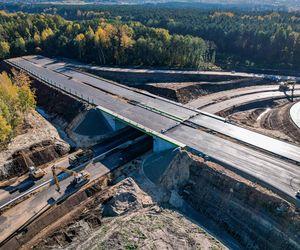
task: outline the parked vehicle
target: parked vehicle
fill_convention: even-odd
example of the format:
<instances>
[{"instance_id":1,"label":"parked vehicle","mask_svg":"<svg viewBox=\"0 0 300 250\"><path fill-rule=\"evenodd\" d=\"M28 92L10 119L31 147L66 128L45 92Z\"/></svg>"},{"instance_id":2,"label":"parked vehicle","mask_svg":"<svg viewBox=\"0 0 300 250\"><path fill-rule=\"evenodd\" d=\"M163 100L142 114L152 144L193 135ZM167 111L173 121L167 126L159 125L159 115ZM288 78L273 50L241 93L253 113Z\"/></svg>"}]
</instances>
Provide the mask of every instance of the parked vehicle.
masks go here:
<instances>
[{"instance_id":1,"label":"parked vehicle","mask_svg":"<svg viewBox=\"0 0 300 250\"><path fill-rule=\"evenodd\" d=\"M89 149L86 149L82 151L69 158L69 162L70 166L74 167L89 161L92 159L93 159L94 155L93 151Z\"/></svg>"}]
</instances>

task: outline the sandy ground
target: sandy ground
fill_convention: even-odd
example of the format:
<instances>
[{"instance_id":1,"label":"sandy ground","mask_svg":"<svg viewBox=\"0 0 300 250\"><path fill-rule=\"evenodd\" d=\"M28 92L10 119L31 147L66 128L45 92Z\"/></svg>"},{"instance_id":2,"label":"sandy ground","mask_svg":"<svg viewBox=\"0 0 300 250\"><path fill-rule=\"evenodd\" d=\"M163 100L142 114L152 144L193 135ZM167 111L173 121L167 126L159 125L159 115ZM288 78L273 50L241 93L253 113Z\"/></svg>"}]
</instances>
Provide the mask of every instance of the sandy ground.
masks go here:
<instances>
[{"instance_id":1,"label":"sandy ground","mask_svg":"<svg viewBox=\"0 0 300 250\"><path fill-rule=\"evenodd\" d=\"M48 237L44 239L34 246L34 249L130 249L226 249L221 243L216 240L205 231L176 211L158 206L154 200L142 190L132 178L127 178L106 191L107 198L102 204L97 203L97 198L85 208L81 215L76 216L64 226L59 228Z\"/></svg>"},{"instance_id":2,"label":"sandy ground","mask_svg":"<svg viewBox=\"0 0 300 250\"><path fill-rule=\"evenodd\" d=\"M285 102L280 102L273 107L265 107L255 108L239 112L234 113L228 116L229 119L245 127L251 128L259 132L281 140L297 144L300 144L300 130L294 125L289 116L289 110L293 103Z\"/></svg>"},{"instance_id":3,"label":"sandy ground","mask_svg":"<svg viewBox=\"0 0 300 250\"><path fill-rule=\"evenodd\" d=\"M68 151L69 145L62 140L59 135L55 127L53 126L39 114L37 112L33 112L26 117L26 128L23 133L14 138L6 147L5 149L0 151L0 169L11 162L13 157L13 154L18 151L26 149L30 149L33 145L45 142L45 141L49 141L53 144L62 149L62 151Z\"/></svg>"},{"instance_id":4,"label":"sandy ground","mask_svg":"<svg viewBox=\"0 0 300 250\"><path fill-rule=\"evenodd\" d=\"M33 112L26 117L26 123L28 124L26 129L23 134L17 136L7 145L7 149L0 151L0 166L4 164L5 162L15 151L24 149L30 147L31 145L39 143L46 140L51 140L57 143L66 144L60 137L55 127L54 127L46 120L42 116L36 112Z\"/></svg>"}]
</instances>

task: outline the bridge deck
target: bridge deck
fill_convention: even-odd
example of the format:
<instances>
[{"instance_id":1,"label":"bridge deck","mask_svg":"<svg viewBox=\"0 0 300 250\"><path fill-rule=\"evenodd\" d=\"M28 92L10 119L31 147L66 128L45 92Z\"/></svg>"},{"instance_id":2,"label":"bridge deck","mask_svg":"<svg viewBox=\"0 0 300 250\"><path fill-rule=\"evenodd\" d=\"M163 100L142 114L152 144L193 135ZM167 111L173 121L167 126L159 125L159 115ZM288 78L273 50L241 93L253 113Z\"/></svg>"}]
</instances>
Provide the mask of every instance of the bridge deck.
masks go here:
<instances>
[{"instance_id":1,"label":"bridge deck","mask_svg":"<svg viewBox=\"0 0 300 250\"><path fill-rule=\"evenodd\" d=\"M218 132L273 154L287 158L300 163L300 149L294 145L270 138L266 136L226 123L222 119L201 114L201 112L173 102L114 83L83 73L69 67L65 63L38 56L34 57L18 58L7 60L8 63L25 70L35 77L44 80L49 84L54 85L62 90L80 97L143 126L158 134L162 131L167 130L165 135L170 138L209 156L218 161L226 164L236 171L252 177L256 180L285 194L294 199L294 193L300 187L299 167L290 163L285 162L272 155L248 148L230 140L226 140L216 135L209 134L198 129L198 127L204 127Z\"/></svg>"}]
</instances>

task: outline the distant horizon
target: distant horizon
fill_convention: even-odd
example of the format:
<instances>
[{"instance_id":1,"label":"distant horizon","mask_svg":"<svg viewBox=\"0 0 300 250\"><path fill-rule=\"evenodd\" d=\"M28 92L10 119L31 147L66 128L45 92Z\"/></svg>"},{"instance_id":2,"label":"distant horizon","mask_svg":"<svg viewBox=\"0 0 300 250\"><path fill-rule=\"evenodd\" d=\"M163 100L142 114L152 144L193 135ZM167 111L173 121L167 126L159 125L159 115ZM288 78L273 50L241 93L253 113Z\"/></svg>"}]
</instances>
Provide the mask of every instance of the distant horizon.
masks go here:
<instances>
[{"instance_id":1,"label":"distant horizon","mask_svg":"<svg viewBox=\"0 0 300 250\"><path fill-rule=\"evenodd\" d=\"M139 3L143 4L144 3L193 3L216 4L236 4L269 5L283 5L300 4L300 0L277 0L274 4L274 1L270 0L261 1L257 0L129 0L92 0L63 0L65 1L57 0L0 0L0 2L7 3L13 2L28 3L63 3L74 4L91 3L95 3L108 4L113 3L120 4L125 3L129 4L130 3L134 4Z\"/></svg>"},{"instance_id":2,"label":"distant horizon","mask_svg":"<svg viewBox=\"0 0 300 250\"><path fill-rule=\"evenodd\" d=\"M169 4L173 7L188 7L192 6L201 7L207 7L213 9L215 5L217 9L218 8L222 8L226 9L235 8L247 10L263 10L270 11L274 10L285 11L300 11L300 0L279 0L275 2L271 0L260 1L258 0L210 0L212 1L204 0L190 0L192 1L184 0L101 0L63 0L65 1L57 0L0 0L0 3L5 4L17 3L26 4L42 4L65 5L93 5L91 4L100 5L140 5L149 4L167 6Z\"/></svg>"}]
</instances>

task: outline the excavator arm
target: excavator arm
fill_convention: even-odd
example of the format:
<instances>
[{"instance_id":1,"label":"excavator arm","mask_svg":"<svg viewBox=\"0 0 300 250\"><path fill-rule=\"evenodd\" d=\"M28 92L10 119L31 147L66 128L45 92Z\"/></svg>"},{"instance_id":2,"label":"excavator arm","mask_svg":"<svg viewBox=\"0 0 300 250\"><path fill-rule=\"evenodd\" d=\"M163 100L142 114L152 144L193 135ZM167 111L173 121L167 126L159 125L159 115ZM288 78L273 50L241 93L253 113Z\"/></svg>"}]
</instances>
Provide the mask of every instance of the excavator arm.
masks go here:
<instances>
[{"instance_id":1,"label":"excavator arm","mask_svg":"<svg viewBox=\"0 0 300 250\"><path fill-rule=\"evenodd\" d=\"M57 176L55 167L53 165L52 170L53 178L55 183L57 187L57 191L60 192L60 188L61 190L59 183L58 177Z\"/></svg>"},{"instance_id":2,"label":"excavator arm","mask_svg":"<svg viewBox=\"0 0 300 250\"><path fill-rule=\"evenodd\" d=\"M23 159L24 162L26 166L29 170L29 176L30 176L35 179L37 179L41 178L46 174L44 170L41 168L37 168L33 165L32 165L29 163L28 156L21 151L21 153L20 154Z\"/></svg>"},{"instance_id":3,"label":"excavator arm","mask_svg":"<svg viewBox=\"0 0 300 250\"><path fill-rule=\"evenodd\" d=\"M87 172L83 171L80 171L82 172L78 173L72 170L70 170L64 167L57 166L53 165L55 166L52 166L52 170L54 181L57 187L58 192L60 192L60 186L58 178L56 173L56 169L58 169L64 172L68 173L72 176L74 176L75 184L78 184L83 183L87 181L88 183L89 177L90 176Z\"/></svg>"},{"instance_id":4,"label":"excavator arm","mask_svg":"<svg viewBox=\"0 0 300 250\"><path fill-rule=\"evenodd\" d=\"M63 167L55 166L56 165L52 166L52 170L54 181L57 187L58 192L59 192L61 188L60 189L59 181L57 176L56 169L58 169L64 172L68 173L73 176L77 176L79 174L76 172Z\"/></svg>"}]
</instances>

